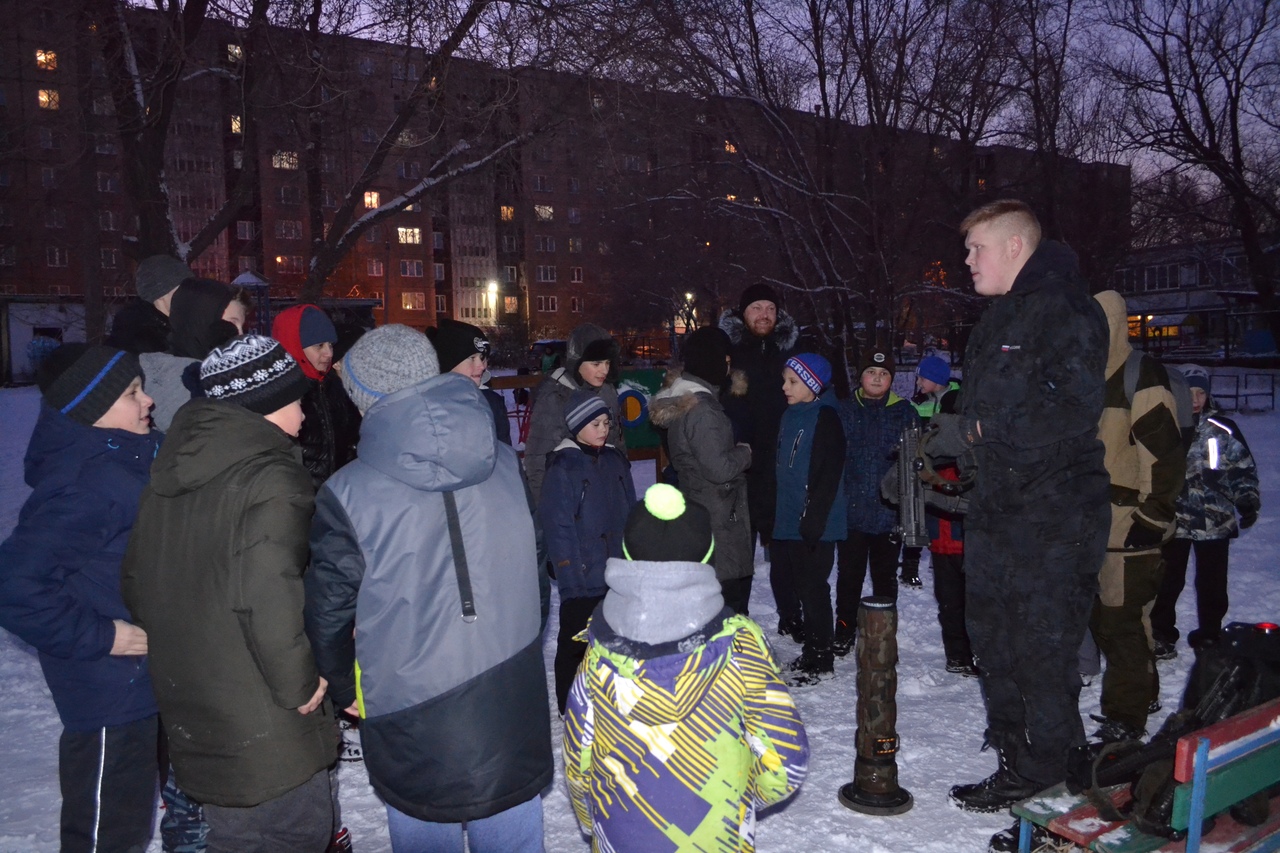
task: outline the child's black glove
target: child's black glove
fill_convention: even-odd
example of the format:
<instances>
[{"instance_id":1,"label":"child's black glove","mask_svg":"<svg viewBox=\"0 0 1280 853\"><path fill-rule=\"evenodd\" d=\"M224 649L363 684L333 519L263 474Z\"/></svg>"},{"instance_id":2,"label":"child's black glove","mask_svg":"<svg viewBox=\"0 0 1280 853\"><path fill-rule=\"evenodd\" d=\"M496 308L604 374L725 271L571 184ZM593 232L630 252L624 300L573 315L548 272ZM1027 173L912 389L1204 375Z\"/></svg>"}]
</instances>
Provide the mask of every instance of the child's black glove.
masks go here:
<instances>
[{"instance_id":1,"label":"child's black glove","mask_svg":"<svg viewBox=\"0 0 1280 853\"><path fill-rule=\"evenodd\" d=\"M1154 527L1140 519L1135 517L1123 544L1125 549L1146 550L1158 547L1162 543L1164 536L1164 530Z\"/></svg>"},{"instance_id":2,"label":"child's black glove","mask_svg":"<svg viewBox=\"0 0 1280 853\"><path fill-rule=\"evenodd\" d=\"M919 451L932 459L946 458L951 459L961 457L964 453L983 441L978 431L978 420L957 414L939 413L932 418L928 427L920 440Z\"/></svg>"},{"instance_id":3,"label":"child's black glove","mask_svg":"<svg viewBox=\"0 0 1280 853\"><path fill-rule=\"evenodd\" d=\"M1257 497L1251 495L1242 498L1236 506L1236 508L1240 515L1239 525L1241 529L1249 529L1257 520L1260 509L1260 502Z\"/></svg>"}]
</instances>

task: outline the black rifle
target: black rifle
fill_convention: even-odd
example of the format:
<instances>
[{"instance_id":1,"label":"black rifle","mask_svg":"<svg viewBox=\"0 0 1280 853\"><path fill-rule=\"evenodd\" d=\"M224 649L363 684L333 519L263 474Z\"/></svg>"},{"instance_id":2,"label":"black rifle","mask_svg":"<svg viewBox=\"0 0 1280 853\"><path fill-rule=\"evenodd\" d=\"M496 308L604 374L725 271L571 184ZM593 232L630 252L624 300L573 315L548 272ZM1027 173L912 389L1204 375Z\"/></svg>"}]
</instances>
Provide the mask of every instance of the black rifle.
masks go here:
<instances>
[{"instance_id":1,"label":"black rifle","mask_svg":"<svg viewBox=\"0 0 1280 853\"><path fill-rule=\"evenodd\" d=\"M898 502L898 522L893 531L894 537L907 547L929 547L930 541L925 519L925 484L919 475L924 466L919 454L921 431L920 423L913 418L911 423L904 427L898 441L897 458L895 469Z\"/></svg>"}]
</instances>

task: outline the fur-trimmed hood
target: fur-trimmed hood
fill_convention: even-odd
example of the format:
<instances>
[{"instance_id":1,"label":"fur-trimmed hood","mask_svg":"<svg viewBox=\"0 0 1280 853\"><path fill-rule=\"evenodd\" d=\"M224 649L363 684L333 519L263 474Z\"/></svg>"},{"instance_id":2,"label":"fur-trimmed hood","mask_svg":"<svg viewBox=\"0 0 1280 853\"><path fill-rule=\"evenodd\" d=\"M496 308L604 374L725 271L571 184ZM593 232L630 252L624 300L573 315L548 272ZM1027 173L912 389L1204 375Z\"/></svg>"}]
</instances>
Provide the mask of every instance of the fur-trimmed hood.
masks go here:
<instances>
[{"instance_id":1,"label":"fur-trimmed hood","mask_svg":"<svg viewBox=\"0 0 1280 853\"><path fill-rule=\"evenodd\" d=\"M699 402L697 398L699 394L716 398L717 390L700 379L684 377L681 367L669 368L660 389L650 403L650 420L659 428L667 428L679 418L693 409ZM745 396L747 387L747 377L742 370L735 370L730 372L730 393L735 396Z\"/></svg>"},{"instance_id":2,"label":"fur-trimmed hood","mask_svg":"<svg viewBox=\"0 0 1280 853\"><path fill-rule=\"evenodd\" d=\"M788 352L794 348L800 337L800 329L794 318L784 310L778 308L776 326L770 336L782 352ZM735 347L741 344L748 333L740 310L730 308L723 311L718 321L719 328L727 334Z\"/></svg>"}]
</instances>

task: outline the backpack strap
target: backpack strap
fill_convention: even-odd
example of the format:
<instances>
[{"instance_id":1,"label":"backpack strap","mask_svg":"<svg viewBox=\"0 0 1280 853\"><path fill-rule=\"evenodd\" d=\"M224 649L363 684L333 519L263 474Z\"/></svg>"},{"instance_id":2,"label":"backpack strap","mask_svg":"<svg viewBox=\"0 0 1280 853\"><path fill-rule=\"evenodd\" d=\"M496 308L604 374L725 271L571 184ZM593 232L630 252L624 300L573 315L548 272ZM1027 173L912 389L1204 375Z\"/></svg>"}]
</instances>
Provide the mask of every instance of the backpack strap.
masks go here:
<instances>
[{"instance_id":1,"label":"backpack strap","mask_svg":"<svg viewBox=\"0 0 1280 853\"><path fill-rule=\"evenodd\" d=\"M1126 359L1124 370L1124 390L1130 409L1132 407L1137 385L1143 353L1133 348Z\"/></svg>"},{"instance_id":2,"label":"backpack strap","mask_svg":"<svg viewBox=\"0 0 1280 853\"><path fill-rule=\"evenodd\" d=\"M445 506L447 523L453 556L454 567L460 596L463 622L476 622L477 616L474 605L474 600L458 511L454 494L450 490L442 493Z\"/></svg>"}]
</instances>

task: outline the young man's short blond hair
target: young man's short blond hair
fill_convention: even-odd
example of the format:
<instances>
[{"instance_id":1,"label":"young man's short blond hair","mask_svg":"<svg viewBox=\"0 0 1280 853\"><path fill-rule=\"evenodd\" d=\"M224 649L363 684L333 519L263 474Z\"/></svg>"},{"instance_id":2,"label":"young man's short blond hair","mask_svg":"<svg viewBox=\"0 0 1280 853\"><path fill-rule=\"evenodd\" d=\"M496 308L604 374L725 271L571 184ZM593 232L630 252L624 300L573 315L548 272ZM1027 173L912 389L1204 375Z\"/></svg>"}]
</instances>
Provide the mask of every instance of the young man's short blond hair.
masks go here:
<instances>
[{"instance_id":1,"label":"young man's short blond hair","mask_svg":"<svg viewBox=\"0 0 1280 853\"><path fill-rule=\"evenodd\" d=\"M1012 234L1017 234L1022 237L1029 254L1035 250L1041 238L1041 227L1037 217L1029 206L1020 200L1010 199L1003 199L988 203L972 211L961 223L960 231L966 235L976 226L998 221Z\"/></svg>"}]
</instances>

